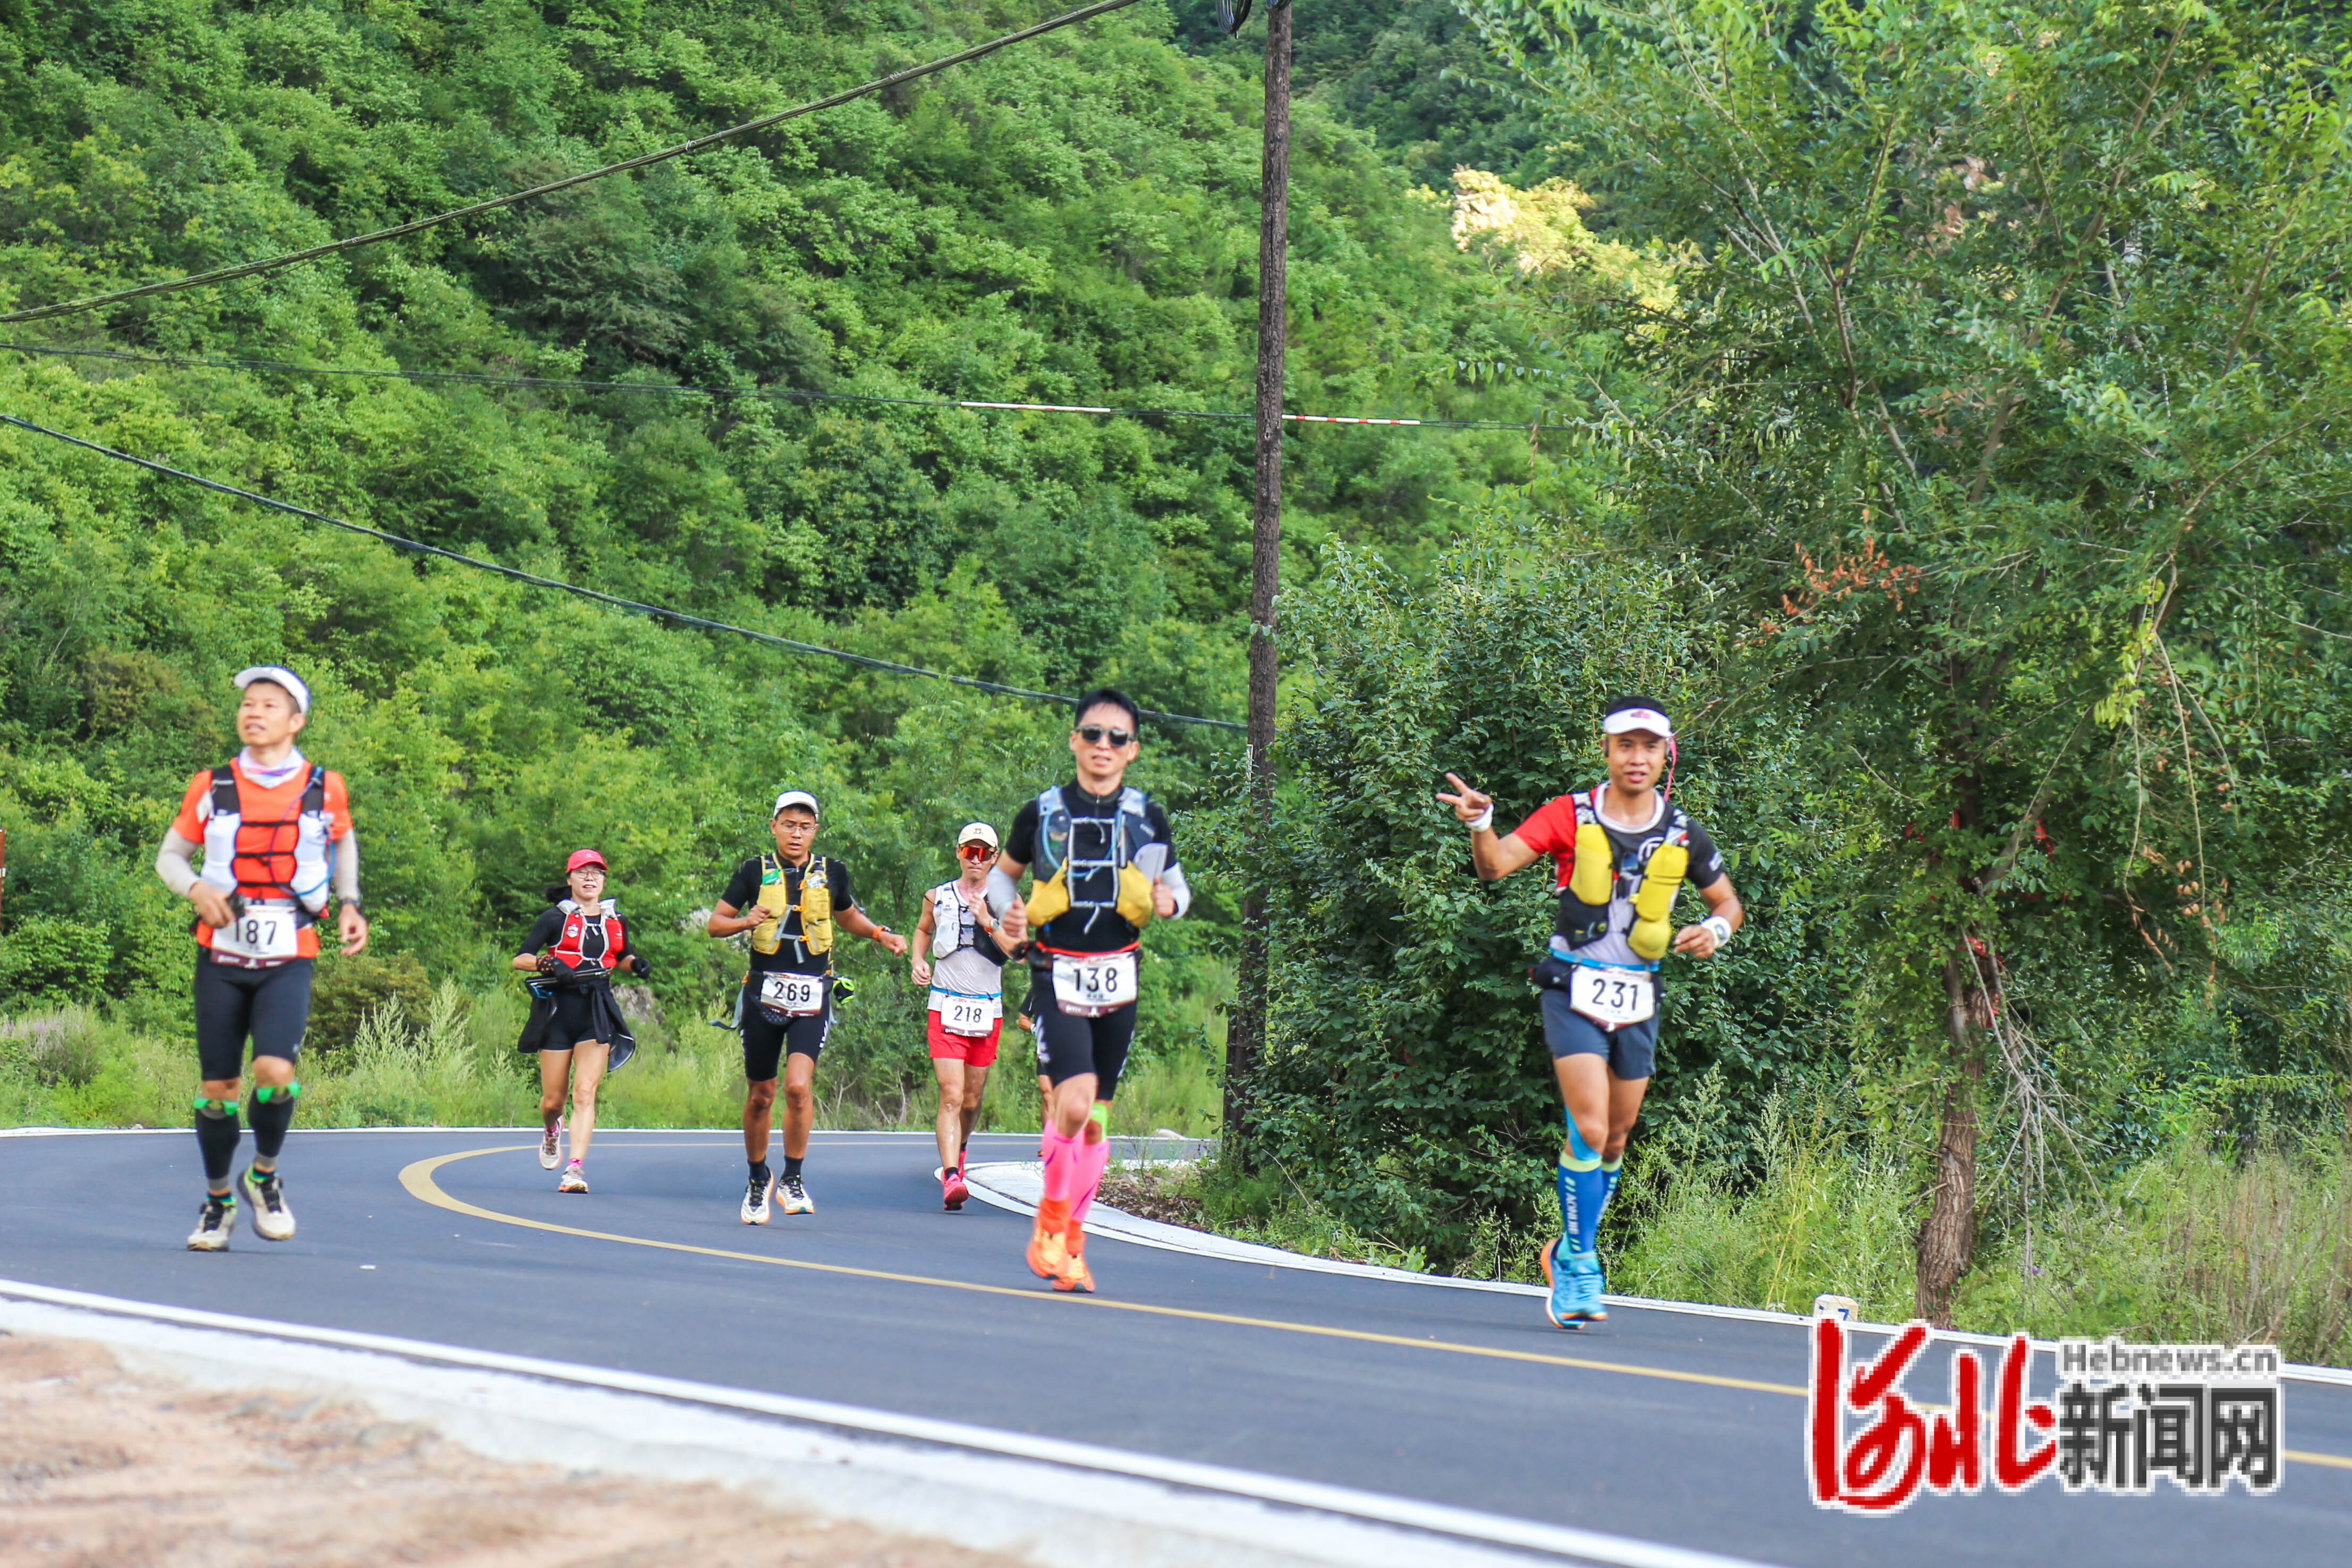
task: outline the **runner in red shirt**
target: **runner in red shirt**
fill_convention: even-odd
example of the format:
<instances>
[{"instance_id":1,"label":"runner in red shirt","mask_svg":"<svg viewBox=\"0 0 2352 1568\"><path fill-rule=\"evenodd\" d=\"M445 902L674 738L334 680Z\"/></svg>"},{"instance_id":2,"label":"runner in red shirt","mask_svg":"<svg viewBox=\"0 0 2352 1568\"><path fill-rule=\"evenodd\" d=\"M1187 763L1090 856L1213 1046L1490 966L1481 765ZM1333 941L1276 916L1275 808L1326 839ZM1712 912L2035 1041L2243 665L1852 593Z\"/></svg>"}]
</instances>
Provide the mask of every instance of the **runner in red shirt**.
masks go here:
<instances>
[{"instance_id":1,"label":"runner in red shirt","mask_svg":"<svg viewBox=\"0 0 2352 1568\"><path fill-rule=\"evenodd\" d=\"M1621 1170L1622 1155L1653 1073L1657 1030L1655 973L1668 951L1702 959L1717 952L1744 922L1742 907L1709 835L1671 800L1674 730L1664 709L1650 698L1628 697L1611 706L1601 723L1607 785L1551 800L1507 836L1495 835L1493 799L1447 774L1456 792L1437 794L1471 830L1474 862L1482 880L1494 881L1550 855L1559 911L1548 954L1534 968L1545 1034L1566 1111L1567 1136L1555 1173L1564 1235L1544 1261L1553 1285L1546 1313L1558 1327L1575 1328L1604 1321L1603 1274L1596 1253L1599 1223ZM1686 879L1710 910L1705 920L1674 932L1669 921L1675 896Z\"/></svg>"},{"instance_id":2,"label":"runner in red shirt","mask_svg":"<svg viewBox=\"0 0 2352 1568\"><path fill-rule=\"evenodd\" d=\"M311 700L307 685L288 668L272 665L247 668L234 678L242 694L236 724L246 748L227 764L195 773L156 859L159 877L194 906L197 955L193 1002L203 1082L194 1102L196 1133L206 1176L206 1196L189 1249L226 1250L236 1217L229 1174L240 1136L238 1108L247 1044L250 1040L255 1092L249 1111L257 1152L239 1183L264 1239L289 1240L296 1228L276 1167L301 1087L292 1075L307 1021L320 919L331 894L340 902L339 932L344 954L357 955L369 935L359 896L357 848L342 776L310 763L295 747Z\"/></svg>"}]
</instances>

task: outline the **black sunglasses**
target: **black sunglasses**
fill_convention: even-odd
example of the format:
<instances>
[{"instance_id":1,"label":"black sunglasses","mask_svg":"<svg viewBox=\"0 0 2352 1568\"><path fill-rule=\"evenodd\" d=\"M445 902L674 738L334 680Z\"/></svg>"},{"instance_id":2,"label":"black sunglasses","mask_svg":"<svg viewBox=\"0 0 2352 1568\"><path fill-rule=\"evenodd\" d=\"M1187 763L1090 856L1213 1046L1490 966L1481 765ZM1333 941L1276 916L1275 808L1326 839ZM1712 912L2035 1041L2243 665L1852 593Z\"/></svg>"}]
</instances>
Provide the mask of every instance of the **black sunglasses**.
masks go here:
<instances>
[{"instance_id":1,"label":"black sunglasses","mask_svg":"<svg viewBox=\"0 0 2352 1568\"><path fill-rule=\"evenodd\" d=\"M1085 742L1091 745L1107 743L1115 748L1127 746L1137 738L1134 733L1125 729L1094 725L1081 725L1076 732Z\"/></svg>"}]
</instances>

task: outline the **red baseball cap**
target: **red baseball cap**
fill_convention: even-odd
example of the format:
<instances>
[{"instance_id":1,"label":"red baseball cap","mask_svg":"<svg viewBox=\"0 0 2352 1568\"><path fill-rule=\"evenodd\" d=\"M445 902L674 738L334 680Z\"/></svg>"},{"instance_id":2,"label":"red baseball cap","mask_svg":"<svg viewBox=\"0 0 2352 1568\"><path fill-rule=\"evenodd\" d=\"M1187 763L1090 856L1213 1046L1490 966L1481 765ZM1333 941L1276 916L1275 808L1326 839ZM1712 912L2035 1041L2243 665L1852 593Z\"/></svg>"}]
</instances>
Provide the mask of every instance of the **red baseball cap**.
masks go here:
<instances>
[{"instance_id":1,"label":"red baseball cap","mask_svg":"<svg viewBox=\"0 0 2352 1568\"><path fill-rule=\"evenodd\" d=\"M593 849L581 849L572 852L567 860L566 868L567 874L586 865L593 865L600 869L608 869L600 852Z\"/></svg>"}]
</instances>

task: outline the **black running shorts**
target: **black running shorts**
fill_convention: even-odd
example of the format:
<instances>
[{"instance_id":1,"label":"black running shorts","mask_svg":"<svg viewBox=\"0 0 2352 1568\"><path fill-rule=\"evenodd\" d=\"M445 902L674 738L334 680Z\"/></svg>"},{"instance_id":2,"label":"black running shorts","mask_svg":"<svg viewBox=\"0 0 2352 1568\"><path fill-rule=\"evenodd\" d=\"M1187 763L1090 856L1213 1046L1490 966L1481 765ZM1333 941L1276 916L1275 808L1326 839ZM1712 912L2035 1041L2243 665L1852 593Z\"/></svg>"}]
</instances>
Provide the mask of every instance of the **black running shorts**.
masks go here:
<instances>
[{"instance_id":1,"label":"black running shorts","mask_svg":"<svg viewBox=\"0 0 2352 1568\"><path fill-rule=\"evenodd\" d=\"M825 1006L821 1013L794 1018L788 1023L772 1022L748 997L745 1001L742 1031L744 1071L747 1082L761 1082L776 1079L784 1056L803 1055L814 1060L822 1055L833 1019L833 1000L828 987Z\"/></svg>"},{"instance_id":2,"label":"black running shorts","mask_svg":"<svg viewBox=\"0 0 2352 1568\"><path fill-rule=\"evenodd\" d=\"M553 1015L538 1049L543 1051L570 1051L582 1042L596 1041L602 1039L597 1027L595 999L591 990L575 985L556 988L552 998Z\"/></svg>"},{"instance_id":3,"label":"black running shorts","mask_svg":"<svg viewBox=\"0 0 2352 1568\"><path fill-rule=\"evenodd\" d=\"M1091 1073L1098 1078L1094 1098L1100 1103L1112 1100L1131 1043L1137 1022L1137 1006L1131 1003L1098 1017L1076 1016L1062 1011L1048 995L1038 1012L1042 1024L1038 1045L1038 1068L1056 1087L1072 1077Z\"/></svg>"},{"instance_id":4,"label":"black running shorts","mask_svg":"<svg viewBox=\"0 0 2352 1568\"><path fill-rule=\"evenodd\" d=\"M311 958L297 958L266 968L251 968L217 962L201 946L197 950L194 996L195 1028L204 1082L236 1080L243 1075L247 1038L253 1057L270 1056L295 1061L307 1027L314 966Z\"/></svg>"}]
</instances>

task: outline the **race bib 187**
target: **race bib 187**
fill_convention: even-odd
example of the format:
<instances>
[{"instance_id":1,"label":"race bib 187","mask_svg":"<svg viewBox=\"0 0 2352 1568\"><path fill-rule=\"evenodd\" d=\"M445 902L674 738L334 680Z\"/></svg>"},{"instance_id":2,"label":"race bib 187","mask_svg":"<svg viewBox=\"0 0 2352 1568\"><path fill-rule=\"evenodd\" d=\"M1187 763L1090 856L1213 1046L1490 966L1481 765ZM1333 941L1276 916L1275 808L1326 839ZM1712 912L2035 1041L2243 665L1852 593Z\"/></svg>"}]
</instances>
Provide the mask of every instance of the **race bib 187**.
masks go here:
<instances>
[{"instance_id":1,"label":"race bib 187","mask_svg":"<svg viewBox=\"0 0 2352 1568\"><path fill-rule=\"evenodd\" d=\"M1055 996L1058 1009L1067 1015L1088 1017L1100 1016L1137 1001L1137 953L1130 951L1111 954L1082 956L1055 956L1052 972Z\"/></svg>"},{"instance_id":2,"label":"race bib 187","mask_svg":"<svg viewBox=\"0 0 2352 1568\"><path fill-rule=\"evenodd\" d=\"M214 929L211 945L215 952L260 963L274 963L294 958L298 954L296 912L293 906L249 903L227 925Z\"/></svg>"}]
</instances>

